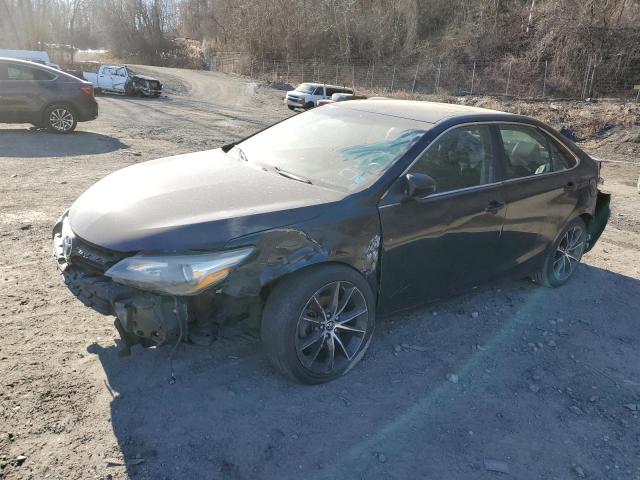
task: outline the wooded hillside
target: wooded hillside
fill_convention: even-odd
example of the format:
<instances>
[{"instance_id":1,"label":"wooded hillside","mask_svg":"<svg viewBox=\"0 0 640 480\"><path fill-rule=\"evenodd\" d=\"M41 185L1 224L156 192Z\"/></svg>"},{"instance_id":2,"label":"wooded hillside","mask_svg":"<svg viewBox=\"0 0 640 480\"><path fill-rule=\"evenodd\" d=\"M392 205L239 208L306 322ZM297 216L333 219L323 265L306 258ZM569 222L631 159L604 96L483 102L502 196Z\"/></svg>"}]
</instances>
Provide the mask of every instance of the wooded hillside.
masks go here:
<instances>
[{"instance_id":1,"label":"wooded hillside","mask_svg":"<svg viewBox=\"0 0 640 480\"><path fill-rule=\"evenodd\" d=\"M187 37L202 41L207 52L228 51L239 52L255 59L286 62L311 59L327 62L355 63L378 62L409 65L425 58L457 63L484 62L553 62L554 75L579 83L591 66L598 66L601 71L640 73L640 0L87 0L0 0L0 48L36 48L43 43L70 44L80 48L108 47L119 57L157 64L180 61L180 48L172 40L176 37Z\"/></svg>"}]
</instances>

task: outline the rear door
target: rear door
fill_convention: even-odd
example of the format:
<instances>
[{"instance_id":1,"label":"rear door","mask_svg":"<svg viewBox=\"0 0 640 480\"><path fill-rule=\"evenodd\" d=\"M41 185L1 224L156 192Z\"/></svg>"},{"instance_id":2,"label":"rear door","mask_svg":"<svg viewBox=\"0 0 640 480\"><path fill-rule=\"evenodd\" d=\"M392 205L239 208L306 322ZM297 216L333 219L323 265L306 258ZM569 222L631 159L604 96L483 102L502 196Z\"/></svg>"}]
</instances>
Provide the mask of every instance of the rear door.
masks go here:
<instances>
[{"instance_id":1,"label":"rear door","mask_svg":"<svg viewBox=\"0 0 640 480\"><path fill-rule=\"evenodd\" d=\"M578 205L580 185L575 181L572 169L577 163L575 156L547 134L535 127L521 124L499 124L498 130L505 175L504 189L507 206L501 249L510 263L509 269L522 269L527 271L536 266L542 259L548 246L554 239Z\"/></svg>"},{"instance_id":2,"label":"rear door","mask_svg":"<svg viewBox=\"0 0 640 480\"><path fill-rule=\"evenodd\" d=\"M1 99L0 114L5 121L18 122L30 122L38 120L48 98L55 94L55 75L48 71L17 63L5 63L0 72L0 95Z\"/></svg>"},{"instance_id":3,"label":"rear door","mask_svg":"<svg viewBox=\"0 0 640 480\"><path fill-rule=\"evenodd\" d=\"M436 192L423 198L411 199L396 195L397 185L393 186L381 201L379 207L382 226L382 245L380 295L380 305L389 310L401 309L422 303L426 300L440 297L463 286L472 285L492 277L500 272L502 255L498 247L505 214L503 188L496 176L497 142L489 125L474 124L454 128L444 133L423 152L409 169L409 173L418 173L430 175L436 182Z\"/></svg>"}]
</instances>

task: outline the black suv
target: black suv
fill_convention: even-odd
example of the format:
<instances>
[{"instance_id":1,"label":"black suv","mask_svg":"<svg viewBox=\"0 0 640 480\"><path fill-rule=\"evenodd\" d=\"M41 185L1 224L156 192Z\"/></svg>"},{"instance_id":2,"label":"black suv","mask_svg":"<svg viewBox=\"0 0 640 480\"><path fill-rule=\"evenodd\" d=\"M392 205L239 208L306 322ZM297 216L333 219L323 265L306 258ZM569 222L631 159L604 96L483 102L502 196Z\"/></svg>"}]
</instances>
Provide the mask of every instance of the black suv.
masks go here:
<instances>
[{"instance_id":1,"label":"black suv","mask_svg":"<svg viewBox=\"0 0 640 480\"><path fill-rule=\"evenodd\" d=\"M94 120L98 114L98 106L94 96L92 84L50 67L31 62L0 57L0 123L27 123L46 128L55 133L71 133L79 122Z\"/></svg>"}]
</instances>

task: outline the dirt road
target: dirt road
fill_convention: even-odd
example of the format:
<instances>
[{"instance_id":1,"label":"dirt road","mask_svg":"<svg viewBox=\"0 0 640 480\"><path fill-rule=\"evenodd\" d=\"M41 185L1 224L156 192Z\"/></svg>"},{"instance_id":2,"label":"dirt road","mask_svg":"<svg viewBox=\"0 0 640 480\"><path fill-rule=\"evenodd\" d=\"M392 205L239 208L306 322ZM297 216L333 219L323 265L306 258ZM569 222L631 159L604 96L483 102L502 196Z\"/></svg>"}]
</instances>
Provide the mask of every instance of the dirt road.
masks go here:
<instances>
[{"instance_id":1,"label":"dirt road","mask_svg":"<svg viewBox=\"0 0 640 480\"><path fill-rule=\"evenodd\" d=\"M599 244L587 257L577 278L561 290L543 289L524 280L485 285L463 296L382 320L371 348L362 363L346 377L327 385L310 387L289 383L270 368L256 339L235 331L209 347L181 346L174 362L178 383L169 386L169 349L135 350L131 358L118 358L112 320L90 311L73 298L57 276L50 253L50 230L58 215L89 185L113 170L147 159L216 147L289 115L280 93L248 81L212 73L144 67L164 82L167 96L159 99L136 99L112 96L99 97L100 119L80 126L78 133L66 137L28 131L26 126L2 126L0 130L0 330L0 479L46 478L227 479L279 478L330 479L494 479L640 479L640 199L635 186L640 167L637 158L618 154L605 168L606 188L614 193L613 219ZM487 460L509 468L510 477L487 469Z\"/></svg>"}]
</instances>

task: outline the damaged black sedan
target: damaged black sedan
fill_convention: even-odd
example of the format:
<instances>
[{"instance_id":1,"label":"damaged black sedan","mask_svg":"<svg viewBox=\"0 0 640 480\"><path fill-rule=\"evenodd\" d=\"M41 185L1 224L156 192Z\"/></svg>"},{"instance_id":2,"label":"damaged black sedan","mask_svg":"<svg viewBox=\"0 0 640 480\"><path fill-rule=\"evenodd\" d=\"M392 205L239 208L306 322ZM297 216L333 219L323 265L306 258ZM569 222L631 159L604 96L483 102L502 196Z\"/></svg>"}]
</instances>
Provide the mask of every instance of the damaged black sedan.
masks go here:
<instances>
[{"instance_id":1,"label":"damaged black sedan","mask_svg":"<svg viewBox=\"0 0 640 480\"><path fill-rule=\"evenodd\" d=\"M446 296L497 277L528 275L542 285L559 287L572 278L581 259L602 233L609 215L609 196L598 191L599 164L553 129L530 118L481 109L434 103L380 100L332 104L297 115L241 141L210 151L182 155L134 165L109 175L85 192L60 219L54 229L54 252L68 287L83 301L101 313L117 316L115 323L127 347L139 342L146 347L188 338L190 329L200 324L218 325L244 319L259 329L267 356L280 371L304 383L321 383L348 372L363 356L373 335L376 317Z\"/></svg>"}]
</instances>

